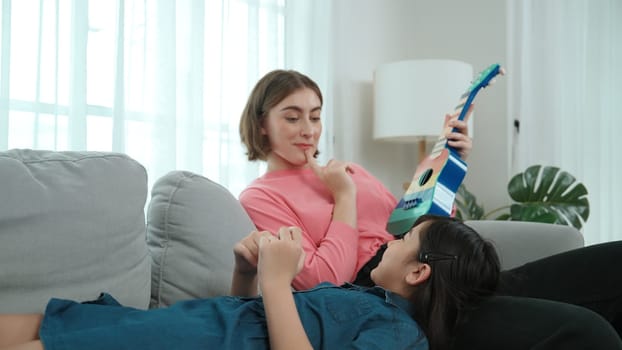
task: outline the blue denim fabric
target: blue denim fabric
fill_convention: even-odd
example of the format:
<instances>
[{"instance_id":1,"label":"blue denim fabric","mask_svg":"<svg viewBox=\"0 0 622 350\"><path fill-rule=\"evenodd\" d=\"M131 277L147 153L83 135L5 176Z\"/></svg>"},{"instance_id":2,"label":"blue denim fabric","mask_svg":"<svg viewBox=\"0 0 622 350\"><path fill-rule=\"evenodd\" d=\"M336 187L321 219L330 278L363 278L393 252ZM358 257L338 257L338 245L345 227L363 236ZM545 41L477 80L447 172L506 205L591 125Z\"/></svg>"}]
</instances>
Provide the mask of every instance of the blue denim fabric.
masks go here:
<instances>
[{"instance_id":1,"label":"blue denim fabric","mask_svg":"<svg viewBox=\"0 0 622 350\"><path fill-rule=\"evenodd\" d=\"M121 306L109 294L103 294L97 301L81 303L53 298L48 304L40 332L46 350L67 349L270 349L264 308L262 298L223 297L179 302L167 308L146 311ZM305 330L315 349L408 349L423 350L428 349L427 340L415 321L410 317L410 304L401 297L377 287L365 288L349 285L338 287L325 282L308 291L295 292L294 297Z\"/></svg>"}]
</instances>

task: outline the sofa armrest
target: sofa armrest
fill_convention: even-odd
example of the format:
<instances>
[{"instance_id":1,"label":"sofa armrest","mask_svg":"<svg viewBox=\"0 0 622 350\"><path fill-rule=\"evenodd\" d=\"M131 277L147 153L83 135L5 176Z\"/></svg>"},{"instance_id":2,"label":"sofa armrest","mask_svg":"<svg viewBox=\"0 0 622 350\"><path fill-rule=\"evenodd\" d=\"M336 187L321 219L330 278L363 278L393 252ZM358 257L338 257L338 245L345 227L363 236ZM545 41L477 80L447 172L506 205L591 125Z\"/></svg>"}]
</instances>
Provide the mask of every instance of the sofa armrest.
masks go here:
<instances>
[{"instance_id":1,"label":"sofa armrest","mask_svg":"<svg viewBox=\"0 0 622 350\"><path fill-rule=\"evenodd\" d=\"M498 251L501 261L502 269L510 269L538 259L584 246L584 239L580 231L571 226L530 222L483 220L478 221L471 220L465 222L475 229L484 237L492 241Z\"/></svg>"}]
</instances>

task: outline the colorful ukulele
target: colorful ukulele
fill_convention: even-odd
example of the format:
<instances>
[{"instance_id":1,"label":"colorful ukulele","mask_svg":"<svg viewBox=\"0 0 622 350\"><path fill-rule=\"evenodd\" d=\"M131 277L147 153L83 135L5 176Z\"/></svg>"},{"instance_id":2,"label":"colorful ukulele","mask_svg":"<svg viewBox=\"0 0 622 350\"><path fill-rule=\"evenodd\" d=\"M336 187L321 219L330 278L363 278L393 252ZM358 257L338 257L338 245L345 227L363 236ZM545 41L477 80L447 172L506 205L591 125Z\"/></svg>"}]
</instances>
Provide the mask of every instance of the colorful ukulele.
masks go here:
<instances>
[{"instance_id":1,"label":"colorful ukulele","mask_svg":"<svg viewBox=\"0 0 622 350\"><path fill-rule=\"evenodd\" d=\"M447 144L446 135L450 128L445 124L442 133L439 137L431 153L418 165L411 183L389 218L386 229L392 234L397 236L405 233L410 230L419 216L426 214L432 214L450 216L456 193L466 174L467 166L455 149ZM492 79L499 74L504 75L504 70L497 64L493 64L480 73L478 77L461 97L459 105L455 108L455 112L460 110L458 120L463 120L467 112L479 90L489 85Z\"/></svg>"}]
</instances>

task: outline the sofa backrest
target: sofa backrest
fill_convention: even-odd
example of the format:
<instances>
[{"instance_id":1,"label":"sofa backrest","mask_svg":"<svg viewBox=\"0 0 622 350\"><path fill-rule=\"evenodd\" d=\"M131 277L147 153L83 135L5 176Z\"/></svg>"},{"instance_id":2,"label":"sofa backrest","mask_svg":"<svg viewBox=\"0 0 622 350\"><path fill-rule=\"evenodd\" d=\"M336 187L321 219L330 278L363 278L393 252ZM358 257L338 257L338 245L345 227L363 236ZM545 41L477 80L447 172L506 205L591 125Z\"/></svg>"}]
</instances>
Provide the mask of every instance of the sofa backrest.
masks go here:
<instances>
[{"instance_id":1,"label":"sofa backrest","mask_svg":"<svg viewBox=\"0 0 622 350\"><path fill-rule=\"evenodd\" d=\"M125 305L143 308L148 307L150 288L150 262L145 237L146 230L144 210L147 193L147 175L144 167L124 154L92 152L58 152L22 149L0 152L0 313L21 312L42 312L50 297L66 298L80 301L96 299L101 292L109 292Z\"/></svg>"},{"instance_id":2,"label":"sofa backrest","mask_svg":"<svg viewBox=\"0 0 622 350\"><path fill-rule=\"evenodd\" d=\"M485 220L465 221L484 237L493 242L499 255L503 269L510 269L538 259L584 246L584 238L580 231L572 226L532 222Z\"/></svg>"},{"instance_id":3,"label":"sofa backrest","mask_svg":"<svg viewBox=\"0 0 622 350\"><path fill-rule=\"evenodd\" d=\"M224 187L202 176L186 171L172 171L157 180L152 188L146 223L144 210L147 193L147 175L143 166L126 155L115 153L89 152L60 152L18 149L0 152L0 313L42 312L50 296L81 301L96 299L101 292L108 292L124 305L140 308L167 306L179 300L208 297L228 294L233 266L232 246L255 227L236 198ZM519 222L493 221L471 221L467 222L496 244L504 268L511 268L542 257L583 246L583 238L580 232L570 226Z\"/></svg>"}]
</instances>

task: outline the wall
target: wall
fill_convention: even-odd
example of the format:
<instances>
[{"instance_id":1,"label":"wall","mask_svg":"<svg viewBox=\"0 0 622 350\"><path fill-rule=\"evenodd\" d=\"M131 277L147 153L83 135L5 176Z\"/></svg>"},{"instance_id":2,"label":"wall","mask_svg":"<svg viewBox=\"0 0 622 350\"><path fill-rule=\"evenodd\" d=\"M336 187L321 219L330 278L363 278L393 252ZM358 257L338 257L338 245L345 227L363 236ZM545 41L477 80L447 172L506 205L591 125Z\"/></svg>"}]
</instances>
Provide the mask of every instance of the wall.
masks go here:
<instances>
[{"instance_id":1,"label":"wall","mask_svg":"<svg viewBox=\"0 0 622 350\"><path fill-rule=\"evenodd\" d=\"M332 116L324 116L334 123L334 157L360 163L385 183L396 196L403 195L402 182L410 181L418 160L416 146L381 143L372 139L373 111L373 71L379 64L407 59L434 58L445 58L461 60L472 64L476 73L493 63L506 63L506 2L496 0L473 0L466 2L455 0L437 0L433 2L422 0L342 0L333 2L333 26L335 33L333 40L334 99ZM509 178L511 135L511 124L507 115L507 83L501 77L493 87L481 91L477 98L474 122L474 149L467 161L469 167L465 184L489 210L508 203L506 185Z\"/></svg>"}]
</instances>

